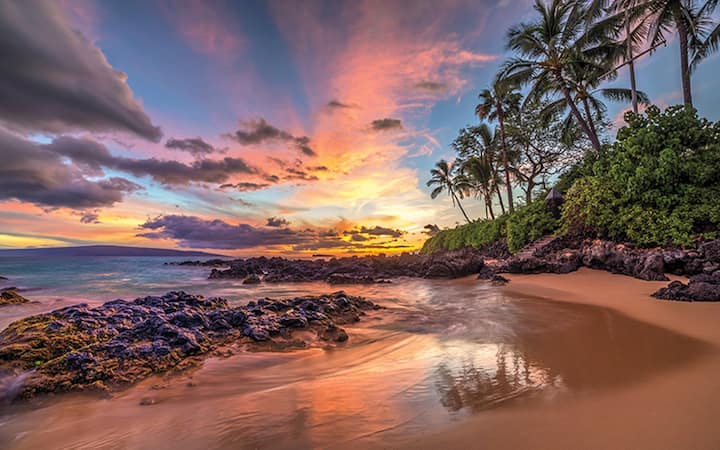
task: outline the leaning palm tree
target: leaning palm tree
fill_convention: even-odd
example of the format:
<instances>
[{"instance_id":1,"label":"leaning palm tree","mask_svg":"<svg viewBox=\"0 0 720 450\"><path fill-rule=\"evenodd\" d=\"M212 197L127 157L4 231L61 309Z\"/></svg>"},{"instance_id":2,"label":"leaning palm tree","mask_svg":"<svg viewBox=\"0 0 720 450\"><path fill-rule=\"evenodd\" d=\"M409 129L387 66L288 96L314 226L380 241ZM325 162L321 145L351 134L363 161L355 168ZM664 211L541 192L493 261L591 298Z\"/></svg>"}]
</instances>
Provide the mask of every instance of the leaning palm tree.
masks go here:
<instances>
[{"instance_id":1,"label":"leaning palm tree","mask_svg":"<svg viewBox=\"0 0 720 450\"><path fill-rule=\"evenodd\" d=\"M460 201L463 192L456 189L456 183L454 177L454 171L453 164L442 159L436 163L435 168L431 169L431 178L427 182L428 187L434 187L430 195L433 200L444 191L447 191L452 200L454 206L458 206L467 222L472 223L467 215Z\"/></svg>"},{"instance_id":2,"label":"leaning palm tree","mask_svg":"<svg viewBox=\"0 0 720 450\"><path fill-rule=\"evenodd\" d=\"M684 104L692 106L691 71L711 53L717 50L720 43L720 28L713 22L713 14L718 4L718 0L711 0L703 2L698 2L694 0L646 0L642 2L636 1L646 8L650 15L649 34L650 43L654 46L665 40L665 36L672 28L676 31L679 44L682 87Z\"/></svg>"},{"instance_id":3,"label":"leaning palm tree","mask_svg":"<svg viewBox=\"0 0 720 450\"><path fill-rule=\"evenodd\" d=\"M522 55L511 59L504 65L503 76L508 79L532 84L527 99L538 100L549 91L558 90L563 96L575 119L586 134L595 150L600 150L601 146L599 138L581 112L573 99L572 84L568 75L579 64L585 68L596 66L600 69L607 66L607 62L617 57L620 45L615 41L622 28L623 21L620 15L608 15L588 22L589 11L586 2L574 0L554 0L546 4L540 0L536 0L534 7L539 17L533 21L525 23L511 29L508 34L508 47Z\"/></svg>"},{"instance_id":4,"label":"leaning palm tree","mask_svg":"<svg viewBox=\"0 0 720 450\"><path fill-rule=\"evenodd\" d=\"M502 153L502 157L508 201L508 207L511 214L514 210L514 206L512 188L510 177L511 170L509 164L505 128L505 116L518 108L520 102L521 96L517 91L517 85L500 77L496 77L491 89L485 89L479 93L480 102L476 108L476 113L481 120L497 120L500 128L500 140Z\"/></svg>"}]
</instances>

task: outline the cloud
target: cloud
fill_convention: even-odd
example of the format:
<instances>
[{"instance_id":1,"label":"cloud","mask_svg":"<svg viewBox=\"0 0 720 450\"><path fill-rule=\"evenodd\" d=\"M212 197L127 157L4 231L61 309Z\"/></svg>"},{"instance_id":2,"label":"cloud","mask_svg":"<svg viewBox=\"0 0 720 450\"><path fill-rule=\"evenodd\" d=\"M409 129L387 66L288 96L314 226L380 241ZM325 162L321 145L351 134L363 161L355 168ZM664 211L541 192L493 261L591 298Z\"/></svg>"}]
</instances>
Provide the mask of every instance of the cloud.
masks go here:
<instances>
[{"instance_id":1,"label":"cloud","mask_svg":"<svg viewBox=\"0 0 720 450\"><path fill-rule=\"evenodd\" d=\"M72 29L60 8L60 2L42 1L13 1L0 3L0 54L4 55L0 69L0 120L9 127L25 131L58 133L76 131L128 132L152 141L159 141L162 135L160 128L154 126L140 104L133 98L133 94L127 83L127 76L111 67L103 53L81 34Z\"/></svg>"},{"instance_id":2,"label":"cloud","mask_svg":"<svg viewBox=\"0 0 720 450\"><path fill-rule=\"evenodd\" d=\"M217 149L210 144L206 142L200 137L194 138L178 139L172 138L168 139L165 145L166 148L185 151L197 157L204 156L214 153L222 153L226 152L226 149Z\"/></svg>"},{"instance_id":3,"label":"cloud","mask_svg":"<svg viewBox=\"0 0 720 450\"><path fill-rule=\"evenodd\" d=\"M386 250L409 247L395 242L376 242L373 236L362 236L358 238L343 239L344 234L334 229L321 229L309 227L295 230L288 227L289 223L285 219L269 218L265 227L259 227L244 223L234 225L219 219L210 220L195 216L175 215L165 215L147 220L139 226L141 232L136 236L151 239L167 239L175 241L180 247L193 248L234 250L238 249L261 248L265 249L276 246L284 247L289 250L300 251L339 249L354 251L365 249Z\"/></svg>"},{"instance_id":4,"label":"cloud","mask_svg":"<svg viewBox=\"0 0 720 450\"><path fill-rule=\"evenodd\" d=\"M179 246L189 248L243 249L261 246L282 245L293 245L314 240L314 233L301 232L294 231L287 228L262 228L242 223L237 225L233 225L221 220L206 220L196 216L166 215L145 221L139 228L150 231L138 234L138 236L153 239L170 239L176 241Z\"/></svg>"},{"instance_id":5,"label":"cloud","mask_svg":"<svg viewBox=\"0 0 720 450\"><path fill-rule=\"evenodd\" d=\"M293 143L302 153L308 156L316 156L316 152L310 147L310 138L306 136L295 136L286 130L282 130L270 124L263 118L252 119L241 123L241 129L227 135L229 137L242 145L255 145L273 141L281 141Z\"/></svg>"},{"instance_id":6,"label":"cloud","mask_svg":"<svg viewBox=\"0 0 720 450\"><path fill-rule=\"evenodd\" d=\"M87 179L80 168L65 163L59 155L34 142L22 139L0 129L0 193L0 199L15 199L40 206L53 208L62 207L81 209L109 206L121 201L125 195L142 189L142 187L124 178L116 177L94 181Z\"/></svg>"},{"instance_id":7,"label":"cloud","mask_svg":"<svg viewBox=\"0 0 720 450\"><path fill-rule=\"evenodd\" d=\"M427 81L422 81L415 84L415 87L419 89L428 91L441 93L447 91L448 87L447 84L440 82L429 81L425 80Z\"/></svg>"},{"instance_id":8,"label":"cloud","mask_svg":"<svg viewBox=\"0 0 720 450\"><path fill-rule=\"evenodd\" d=\"M97 224L101 223L99 219L99 213L97 212L81 212L80 215L80 222L84 224Z\"/></svg>"},{"instance_id":9,"label":"cloud","mask_svg":"<svg viewBox=\"0 0 720 450\"><path fill-rule=\"evenodd\" d=\"M356 107L356 105L342 102L338 100L331 100L325 105L327 109L332 110L352 109Z\"/></svg>"},{"instance_id":10,"label":"cloud","mask_svg":"<svg viewBox=\"0 0 720 450\"><path fill-rule=\"evenodd\" d=\"M386 118L381 119L377 119L372 121L370 125L371 129L375 131L385 131L397 129L402 129L402 122L400 119Z\"/></svg>"},{"instance_id":11,"label":"cloud","mask_svg":"<svg viewBox=\"0 0 720 450\"><path fill-rule=\"evenodd\" d=\"M232 21L231 16L225 13L221 5L198 1L168 2L160 2L161 8L182 35L192 49L200 53L215 57L228 62L241 55L246 46L246 39L238 32L237 27Z\"/></svg>"},{"instance_id":12,"label":"cloud","mask_svg":"<svg viewBox=\"0 0 720 450\"><path fill-rule=\"evenodd\" d=\"M394 238L400 238L406 233L400 230L377 226L370 228L363 225L360 229L345 230L342 234L351 236L353 240L367 240L372 237L388 236ZM360 235L360 238L356 237Z\"/></svg>"},{"instance_id":13,"label":"cloud","mask_svg":"<svg viewBox=\"0 0 720 450\"><path fill-rule=\"evenodd\" d=\"M290 225L290 223L287 219L274 217L267 218L267 222L266 226L271 227L286 227Z\"/></svg>"},{"instance_id":14,"label":"cloud","mask_svg":"<svg viewBox=\"0 0 720 450\"><path fill-rule=\"evenodd\" d=\"M188 164L172 160L161 160L154 158L136 159L111 155L105 146L95 141L67 136L61 136L43 147L55 153L69 158L80 167L95 171L100 171L104 168L112 169L132 174L139 177L148 176L165 185L185 185L195 182L224 183L232 176L238 174L255 174L259 171L240 158L228 157L218 160L200 159Z\"/></svg>"},{"instance_id":15,"label":"cloud","mask_svg":"<svg viewBox=\"0 0 720 450\"><path fill-rule=\"evenodd\" d=\"M389 236L397 238L402 236L405 233L400 230L393 229L377 226L370 228L365 226L361 226L360 233L368 234L374 236Z\"/></svg>"},{"instance_id":16,"label":"cloud","mask_svg":"<svg viewBox=\"0 0 720 450\"><path fill-rule=\"evenodd\" d=\"M261 190L271 186L270 184L266 183L243 182L239 182L234 184L230 183L223 184L219 187L222 189L230 188L234 188L239 191L244 192Z\"/></svg>"}]
</instances>

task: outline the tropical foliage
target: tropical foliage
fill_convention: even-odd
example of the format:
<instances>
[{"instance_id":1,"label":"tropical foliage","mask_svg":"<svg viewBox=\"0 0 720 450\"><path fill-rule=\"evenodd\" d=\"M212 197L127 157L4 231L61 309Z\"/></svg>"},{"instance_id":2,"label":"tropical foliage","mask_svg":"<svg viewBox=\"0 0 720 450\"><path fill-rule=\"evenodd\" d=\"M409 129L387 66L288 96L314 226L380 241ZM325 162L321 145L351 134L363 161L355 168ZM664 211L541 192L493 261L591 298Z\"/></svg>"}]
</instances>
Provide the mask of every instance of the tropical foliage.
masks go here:
<instances>
[{"instance_id":1,"label":"tropical foliage","mask_svg":"<svg viewBox=\"0 0 720 450\"><path fill-rule=\"evenodd\" d=\"M696 236L716 234L720 224L720 125L699 118L696 111L690 107L674 106L662 112L655 106L647 108L646 115L628 114L626 118L628 125L619 131L617 142L594 162L590 174L575 181L568 193L563 213L564 227L569 230L581 227L612 239L629 240L643 246L676 244L689 245Z\"/></svg>"},{"instance_id":2,"label":"tropical foliage","mask_svg":"<svg viewBox=\"0 0 720 450\"><path fill-rule=\"evenodd\" d=\"M507 48L512 52L488 88L481 90L475 112L481 123L463 128L453 142L454 162L440 161L431 173L432 198L446 191L469 224L450 230L442 230L425 243L424 251L484 245L504 239L512 251L549 232L581 229L615 239L628 239L640 245L686 244L699 235L716 233L720 222L720 203L712 201L720 195L718 126L699 118L692 106L691 72L720 46L720 28L712 16L719 2L687 0L535 0L533 17L507 31ZM674 107L664 112L649 105L651 100L635 83L635 61L663 45L672 32L679 40L681 83L686 108ZM615 144L609 142L606 101L632 105L633 112L626 116L627 126L619 131ZM551 214L541 196L553 185L568 198L561 221ZM473 220L460 202L465 198L482 202L486 214ZM626 67L631 71L629 88L607 85ZM640 103L646 106L647 116L636 114Z\"/></svg>"}]
</instances>

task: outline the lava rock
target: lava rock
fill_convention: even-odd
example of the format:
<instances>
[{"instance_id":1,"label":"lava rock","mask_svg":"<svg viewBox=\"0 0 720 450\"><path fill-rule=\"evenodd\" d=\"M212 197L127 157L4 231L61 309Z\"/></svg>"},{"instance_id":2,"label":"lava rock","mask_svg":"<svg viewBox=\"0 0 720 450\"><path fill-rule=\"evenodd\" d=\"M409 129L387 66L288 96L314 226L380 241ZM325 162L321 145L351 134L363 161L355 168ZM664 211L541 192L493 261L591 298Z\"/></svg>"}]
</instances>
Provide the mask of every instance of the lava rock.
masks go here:
<instances>
[{"instance_id":1,"label":"lava rock","mask_svg":"<svg viewBox=\"0 0 720 450\"><path fill-rule=\"evenodd\" d=\"M294 330L303 329L314 332L321 341L340 343L348 339L347 333L338 325L357 322L365 311L377 308L371 301L339 292L327 295L299 297L281 300L263 299L233 308L223 298L205 298L180 291L158 296L148 296L131 301L115 300L93 308L83 303L16 321L0 333L0 373L19 373L29 371L19 396L26 398L42 393L95 389L107 389L138 381L154 373L161 373L197 364L202 356L224 345L240 342L249 345L277 345L283 348L304 348L308 343L292 336Z\"/></svg>"}]
</instances>

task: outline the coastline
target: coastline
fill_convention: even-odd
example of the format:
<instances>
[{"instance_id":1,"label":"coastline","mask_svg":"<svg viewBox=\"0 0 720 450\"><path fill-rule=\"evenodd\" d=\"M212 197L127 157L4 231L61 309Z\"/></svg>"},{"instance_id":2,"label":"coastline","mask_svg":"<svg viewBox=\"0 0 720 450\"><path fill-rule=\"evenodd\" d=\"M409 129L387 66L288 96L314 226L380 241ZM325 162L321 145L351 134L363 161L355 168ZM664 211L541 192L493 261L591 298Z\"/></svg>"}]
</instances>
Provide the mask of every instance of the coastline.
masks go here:
<instances>
[{"instance_id":1,"label":"coastline","mask_svg":"<svg viewBox=\"0 0 720 450\"><path fill-rule=\"evenodd\" d=\"M502 288L504 292L551 301L594 305L614 310L633 318L701 340L711 345L711 353L699 360L634 384L605 392L591 392L566 398L516 405L486 411L443 431L415 436L404 443L404 448L467 448L481 444L484 448L532 448L539 449L584 448L625 448L644 449L682 448L705 449L718 448L720 437L715 418L720 414L720 387L715 378L720 369L720 305L712 303L691 303L658 301L649 295L666 283L645 281L597 270L583 269L569 274L508 275L512 283Z\"/></svg>"}]
</instances>

